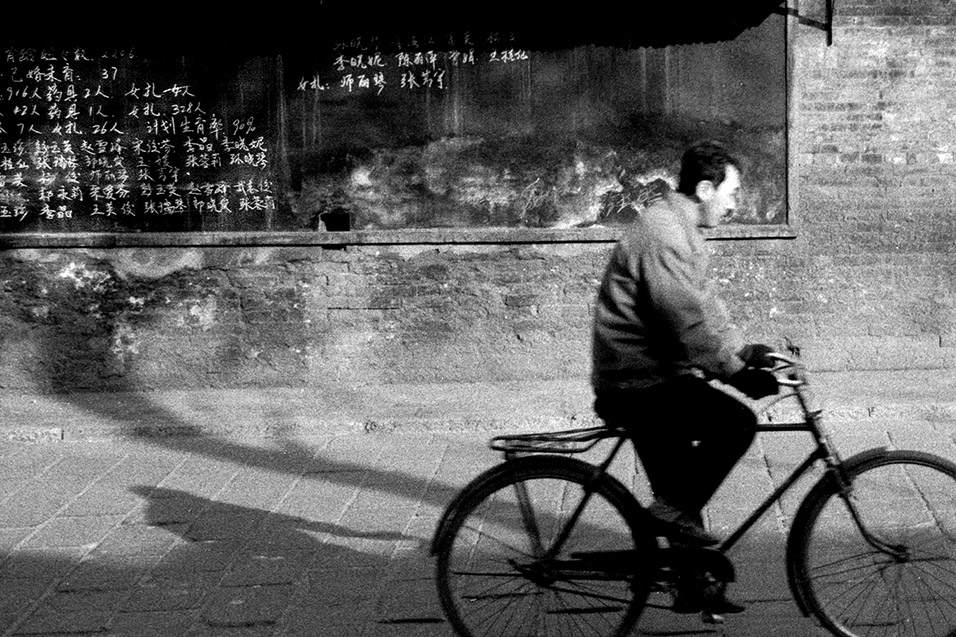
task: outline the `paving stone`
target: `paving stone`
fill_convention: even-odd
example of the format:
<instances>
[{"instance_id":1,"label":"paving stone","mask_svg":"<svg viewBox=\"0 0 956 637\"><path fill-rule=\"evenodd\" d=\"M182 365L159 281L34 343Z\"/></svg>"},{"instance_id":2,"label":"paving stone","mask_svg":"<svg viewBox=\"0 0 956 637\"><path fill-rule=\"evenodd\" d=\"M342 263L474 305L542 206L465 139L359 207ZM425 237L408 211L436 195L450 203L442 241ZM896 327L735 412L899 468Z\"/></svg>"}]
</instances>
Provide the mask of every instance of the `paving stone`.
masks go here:
<instances>
[{"instance_id":1,"label":"paving stone","mask_svg":"<svg viewBox=\"0 0 956 637\"><path fill-rule=\"evenodd\" d=\"M131 513L127 520L127 524L139 524L159 527L181 525L185 526L192 523L198 519L201 513L212 506L212 502L202 498L186 492L172 489L137 486L132 489L139 501L136 511Z\"/></svg>"},{"instance_id":2,"label":"paving stone","mask_svg":"<svg viewBox=\"0 0 956 637\"><path fill-rule=\"evenodd\" d=\"M19 528L0 528L0 560L15 549L21 542L35 532L35 527L21 527Z\"/></svg>"},{"instance_id":3,"label":"paving stone","mask_svg":"<svg viewBox=\"0 0 956 637\"><path fill-rule=\"evenodd\" d=\"M299 477L297 474L277 473L261 470L251 470L236 476L217 496L216 500L238 506L266 511L271 511L288 493Z\"/></svg>"},{"instance_id":4,"label":"paving stone","mask_svg":"<svg viewBox=\"0 0 956 637\"><path fill-rule=\"evenodd\" d=\"M759 602L749 604L747 609L744 613L725 617L724 629L727 635L760 635L768 637L820 637L820 633L813 621L801 615L794 602L788 600L780 601Z\"/></svg>"},{"instance_id":5,"label":"paving stone","mask_svg":"<svg viewBox=\"0 0 956 637\"><path fill-rule=\"evenodd\" d=\"M212 627L233 628L248 628L260 626L271 626L277 623L285 610L291 602L293 589L290 583L277 585L260 585L222 588L212 592L205 603L200 617L203 622Z\"/></svg>"},{"instance_id":6,"label":"paving stone","mask_svg":"<svg viewBox=\"0 0 956 637\"><path fill-rule=\"evenodd\" d=\"M330 636L341 637L363 637L366 633L366 627L374 621L373 612L369 607L326 606L314 604L305 606L299 606L292 610L284 620L281 635L285 637L315 637L319 631Z\"/></svg>"},{"instance_id":7,"label":"paving stone","mask_svg":"<svg viewBox=\"0 0 956 637\"><path fill-rule=\"evenodd\" d=\"M210 626L203 624L198 624L191 627L189 631L183 634L183 637L273 637L279 634L279 627L272 625L262 625L235 627ZM313 630L313 635L323 633L323 629Z\"/></svg>"},{"instance_id":8,"label":"paving stone","mask_svg":"<svg viewBox=\"0 0 956 637\"><path fill-rule=\"evenodd\" d=\"M37 526L49 519L71 501L75 494L64 491L60 483L53 481L47 483L34 480L5 500L0 505L0 527L8 528L10 527Z\"/></svg>"},{"instance_id":9,"label":"paving stone","mask_svg":"<svg viewBox=\"0 0 956 637\"><path fill-rule=\"evenodd\" d=\"M12 579L2 578L0 582L0 634L5 634L7 630L14 626L18 619L25 616L49 589L49 582L37 579Z\"/></svg>"},{"instance_id":10,"label":"paving stone","mask_svg":"<svg viewBox=\"0 0 956 637\"><path fill-rule=\"evenodd\" d=\"M68 517L57 517L51 520L38 530L23 544L23 548L32 549L55 547L61 547L86 546L95 544L102 539L123 520L122 516L72 516Z\"/></svg>"},{"instance_id":11,"label":"paving stone","mask_svg":"<svg viewBox=\"0 0 956 637\"><path fill-rule=\"evenodd\" d=\"M263 585L294 584L315 560L315 552L306 550L283 550L279 548L266 546L257 546L254 551L241 554L231 565L221 581L223 587Z\"/></svg>"},{"instance_id":12,"label":"paving stone","mask_svg":"<svg viewBox=\"0 0 956 637\"><path fill-rule=\"evenodd\" d=\"M126 612L163 611L180 611L200 608L209 592L218 580L218 575L203 574L194 574L189 580L152 578L138 586L131 596L120 609Z\"/></svg>"},{"instance_id":13,"label":"paving stone","mask_svg":"<svg viewBox=\"0 0 956 637\"><path fill-rule=\"evenodd\" d=\"M410 628L418 625L442 623L445 618L438 600L433 576L429 575L417 577L410 574L405 577L391 575L376 608L376 623L397 626L406 626Z\"/></svg>"},{"instance_id":14,"label":"paving stone","mask_svg":"<svg viewBox=\"0 0 956 637\"><path fill-rule=\"evenodd\" d=\"M444 620L437 620L431 617L417 617L413 617L393 619L379 619L366 625L364 635L368 637L448 637L452 635L452 630L449 624Z\"/></svg>"},{"instance_id":15,"label":"paving stone","mask_svg":"<svg viewBox=\"0 0 956 637\"><path fill-rule=\"evenodd\" d=\"M183 578L190 573L199 572L219 573L225 571L234 560L242 544L235 541L228 540L224 541L206 541L177 544L159 560L153 570L153 575L166 579L174 579Z\"/></svg>"},{"instance_id":16,"label":"paving stone","mask_svg":"<svg viewBox=\"0 0 956 637\"><path fill-rule=\"evenodd\" d=\"M94 549L94 553L98 555L142 555L146 556L163 555L175 544L182 541L181 538L186 529L185 525L169 525L160 527L144 525L121 524L111 530Z\"/></svg>"},{"instance_id":17,"label":"paving stone","mask_svg":"<svg viewBox=\"0 0 956 637\"><path fill-rule=\"evenodd\" d=\"M156 612L121 612L114 615L109 628L109 637L169 637L185 635L189 628L195 622L195 612L183 611L158 611Z\"/></svg>"},{"instance_id":18,"label":"paving stone","mask_svg":"<svg viewBox=\"0 0 956 637\"><path fill-rule=\"evenodd\" d=\"M11 553L0 565L0 578L23 579L48 582L61 578L76 566L88 550L84 547L50 547L42 549L18 549Z\"/></svg>"},{"instance_id":19,"label":"paving stone","mask_svg":"<svg viewBox=\"0 0 956 637\"><path fill-rule=\"evenodd\" d=\"M125 590L130 589L138 582L151 572L157 557L150 557L138 555L136 556L111 556L106 559L87 558L83 560L61 580L55 585L58 591L106 590Z\"/></svg>"},{"instance_id":20,"label":"paving stone","mask_svg":"<svg viewBox=\"0 0 956 637\"><path fill-rule=\"evenodd\" d=\"M81 633L88 632L93 633L105 631L109 625L113 612L124 600L128 593L112 591L68 591L56 593L48 599L44 599L34 613L21 625L15 630L14 634Z\"/></svg>"},{"instance_id":21,"label":"paving stone","mask_svg":"<svg viewBox=\"0 0 956 637\"><path fill-rule=\"evenodd\" d=\"M129 486L98 482L68 503L62 514L68 516L127 515L141 505L141 499L137 495L129 490Z\"/></svg>"},{"instance_id":22,"label":"paving stone","mask_svg":"<svg viewBox=\"0 0 956 637\"><path fill-rule=\"evenodd\" d=\"M235 541L249 538L255 535L256 529L266 520L267 512L254 510L219 510L211 509L202 513L197 520L190 524L183 536L187 540L194 542L221 540L231 540Z\"/></svg>"}]
</instances>

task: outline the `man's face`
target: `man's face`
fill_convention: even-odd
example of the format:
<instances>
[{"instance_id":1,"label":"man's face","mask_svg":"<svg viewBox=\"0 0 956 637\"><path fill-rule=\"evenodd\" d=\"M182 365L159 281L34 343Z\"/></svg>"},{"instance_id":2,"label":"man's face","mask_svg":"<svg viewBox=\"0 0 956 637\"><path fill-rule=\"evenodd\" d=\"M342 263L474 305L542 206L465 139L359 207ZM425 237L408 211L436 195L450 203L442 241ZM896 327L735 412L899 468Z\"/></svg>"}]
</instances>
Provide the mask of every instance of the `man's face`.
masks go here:
<instances>
[{"instance_id":1,"label":"man's face","mask_svg":"<svg viewBox=\"0 0 956 637\"><path fill-rule=\"evenodd\" d=\"M740 189L740 174L733 165L727 165L725 179L715 187L710 181L700 182L697 188L697 195L700 202L700 209L699 226L709 228L717 227L721 220L737 209L737 196Z\"/></svg>"}]
</instances>

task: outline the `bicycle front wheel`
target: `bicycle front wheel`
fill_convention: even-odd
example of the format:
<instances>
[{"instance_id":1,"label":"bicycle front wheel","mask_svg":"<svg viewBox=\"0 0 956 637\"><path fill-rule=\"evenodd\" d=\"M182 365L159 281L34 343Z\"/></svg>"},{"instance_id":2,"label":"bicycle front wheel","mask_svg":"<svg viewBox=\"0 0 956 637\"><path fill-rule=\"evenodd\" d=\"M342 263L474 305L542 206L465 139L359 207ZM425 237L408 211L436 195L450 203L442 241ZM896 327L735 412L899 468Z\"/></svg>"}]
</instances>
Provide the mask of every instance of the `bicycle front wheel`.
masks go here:
<instances>
[{"instance_id":1,"label":"bicycle front wheel","mask_svg":"<svg viewBox=\"0 0 956 637\"><path fill-rule=\"evenodd\" d=\"M795 517L788 549L788 567L793 588L800 604L834 634L844 637L886 636L949 637L956 635L956 464L932 455L913 451L869 452L847 462L850 489L843 493L833 478L824 479L810 491Z\"/></svg>"},{"instance_id":2,"label":"bicycle front wheel","mask_svg":"<svg viewBox=\"0 0 956 637\"><path fill-rule=\"evenodd\" d=\"M538 456L509 461L483 475L452 506L449 518L436 539L436 581L442 606L457 634L463 637L554 637L560 635L584 635L622 637L628 633L641 614L648 595L651 563L656 555L656 538L644 532L640 507L621 484L608 476L595 480L593 467L572 458Z\"/></svg>"}]
</instances>

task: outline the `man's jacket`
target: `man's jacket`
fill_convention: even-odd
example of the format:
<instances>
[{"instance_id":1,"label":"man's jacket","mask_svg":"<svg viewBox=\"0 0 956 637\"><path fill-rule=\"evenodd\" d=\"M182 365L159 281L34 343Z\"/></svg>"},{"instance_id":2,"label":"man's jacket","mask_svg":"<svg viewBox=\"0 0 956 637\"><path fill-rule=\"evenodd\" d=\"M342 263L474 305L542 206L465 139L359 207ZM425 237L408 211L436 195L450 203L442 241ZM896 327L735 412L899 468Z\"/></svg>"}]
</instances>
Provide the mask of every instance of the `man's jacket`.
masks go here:
<instances>
[{"instance_id":1,"label":"man's jacket","mask_svg":"<svg viewBox=\"0 0 956 637\"><path fill-rule=\"evenodd\" d=\"M743 344L730 324L726 309L716 296L708 276L708 252L697 224L697 204L678 192L669 192L664 199L642 212L613 251L598 293L593 327L592 382L596 390L646 387L681 374L703 372L705 376L725 379L745 366L736 354Z\"/></svg>"}]
</instances>

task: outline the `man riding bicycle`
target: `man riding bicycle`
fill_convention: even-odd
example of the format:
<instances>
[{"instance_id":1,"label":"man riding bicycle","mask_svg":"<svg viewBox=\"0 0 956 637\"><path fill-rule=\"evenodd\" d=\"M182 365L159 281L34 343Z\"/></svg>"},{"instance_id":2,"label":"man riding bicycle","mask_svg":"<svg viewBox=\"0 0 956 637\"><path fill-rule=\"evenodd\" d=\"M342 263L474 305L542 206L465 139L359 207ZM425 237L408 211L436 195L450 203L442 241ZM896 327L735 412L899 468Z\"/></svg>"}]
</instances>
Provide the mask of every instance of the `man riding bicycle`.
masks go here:
<instances>
[{"instance_id":1,"label":"man riding bicycle","mask_svg":"<svg viewBox=\"0 0 956 637\"><path fill-rule=\"evenodd\" d=\"M723 217L735 210L740 183L741 163L716 142L703 142L688 148L682 159L677 190L642 212L613 250L598 292L593 328L592 373L596 413L609 425L627 429L656 497L648 510L658 524L659 534L680 545L711 546L720 541L703 527L702 509L751 444L755 435L756 415L747 405L708 382L713 379L729 384L755 400L778 392L775 375L762 368L773 366L766 354L772 350L764 345L743 346L708 278L708 257L701 228L715 228ZM723 613L741 609L728 601Z\"/></svg>"}]
</instances>

